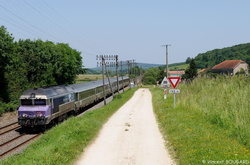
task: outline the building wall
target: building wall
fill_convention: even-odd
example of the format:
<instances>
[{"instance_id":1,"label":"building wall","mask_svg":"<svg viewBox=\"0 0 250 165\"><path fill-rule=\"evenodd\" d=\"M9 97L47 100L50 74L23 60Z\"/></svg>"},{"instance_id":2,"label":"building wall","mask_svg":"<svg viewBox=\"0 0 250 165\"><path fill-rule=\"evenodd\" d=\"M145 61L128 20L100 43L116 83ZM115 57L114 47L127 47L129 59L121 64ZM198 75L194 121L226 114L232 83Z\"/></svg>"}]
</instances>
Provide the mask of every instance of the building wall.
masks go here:
<instances>
[{"instance_id":1,"label":"building wall","mask_svg":"<svg viewBox=\"0 0 250 165\"><path fill-rule=\"evenodd\" d=\"M240 72L241 68L244 69L246 74L248 75L248 73L249 67L247 63L241 63L235 67L233 73L233 74L237 74L235 73Z\"/></svg>"},{"instance_id":2,"label":"building wall","mask_svg":"<svg viewBox=\"0 0 250 165\"><path fill-rule=\"evenodd\" d=\"M183 75L181 74L170 74L169 78L170 77L181 77Z\"/></svg>"},{"instance_id":3,"label":"building wall","mask_svg":"<svg viewBox=\"0 0 250 165\"><path fill-rule=\"evenodd\" d=\"M232 72L233 74L233 69L212 69L212 73L215 73L227 75L231 75Z\"/></svg>"}]
</instances>

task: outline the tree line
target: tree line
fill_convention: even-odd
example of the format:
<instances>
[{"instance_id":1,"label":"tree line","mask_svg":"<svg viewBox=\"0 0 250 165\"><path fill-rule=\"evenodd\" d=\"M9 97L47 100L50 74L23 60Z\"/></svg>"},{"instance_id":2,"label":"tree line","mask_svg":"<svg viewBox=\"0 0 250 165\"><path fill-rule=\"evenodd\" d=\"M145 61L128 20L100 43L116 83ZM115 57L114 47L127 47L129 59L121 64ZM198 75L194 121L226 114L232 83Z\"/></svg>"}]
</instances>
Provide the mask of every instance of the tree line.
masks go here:
<instances>
[{"instance_id":1,"label":"tree line","mask_svg":"<svg viewBox=\"0 0 250 165\"><path fill-rule=\"evenodd\" d=\"M195 58L195 61L197 65L197 68L201 69L215 66L215 65L220 63L226 60L242 60L249 64L250 64L250 43L244 43L246 44L241 44L230 47L220 49L216 49L202 53L198 54Z\"/></svg>"},{"instance_id":2,"label":"tree line","mask_svg":"<svg viewBox=\"0 0 250 165\"><path fill-rule=\"evenodd\" d=\"M160 83L166 75L166 74L165 70L166 66L158 66L160 67L153 68L149 68L145 73L143 77L143 84L148 85L156 84L157 80ZM184 74L180 77L183 79L193 79L196 75L197 77L197 67L194 59L190 59L189 64L189 65L185 70L185 74ZM168 66L175 67L184 64L184 62L182 63L172 64ZM169 74L168 75L169 77Z\"/></svg>"},{"instance_id":3,"label":"tree line","mask_svg":"<svg viewBox=\"0 0 250 165\"><path fill-rule=\"evenodd\" d=\"M50 41L34 40L26 39L24 40L14 41L14 37L7 30L3 25L0 28L0 114L4 111L8 111L16 109L18 105L18 99L22 92L30 88L57 85L67 84L71 84L75 82L76 75L83 72L82 65L82 61L81 52L71 48L68 44L60 43L54 43Z\"/></svg>"}]
</instances>

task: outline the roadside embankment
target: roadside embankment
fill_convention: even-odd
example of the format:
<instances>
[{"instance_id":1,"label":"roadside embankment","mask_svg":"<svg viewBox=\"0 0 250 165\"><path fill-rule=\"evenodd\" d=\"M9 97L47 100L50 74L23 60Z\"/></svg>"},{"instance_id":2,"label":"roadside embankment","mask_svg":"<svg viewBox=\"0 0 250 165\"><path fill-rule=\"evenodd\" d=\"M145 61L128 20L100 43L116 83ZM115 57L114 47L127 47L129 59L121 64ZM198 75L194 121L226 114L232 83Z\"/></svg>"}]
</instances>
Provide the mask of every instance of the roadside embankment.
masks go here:
<instances>
[{"instance_id":1,"label":"roadside embankment","mask_svg":"<svg viewBox=\"0 0 250 165\"><path fill-rule=\"evenodd\" d=\"M153 95L153 105L161 129L164 135L165 139L169 141L169 144L172 148L176 160L181 164L188 165L192 164L196 165L207 164L250 164L249 126L250 122L249 118L250 114L249 107L250 89L249 78L234 77L234 78L217 77L217 79L204 79L202 78L195 80L190 84L181 84L177 87L181 92L180 94L176 94L177 100L176 108L173 108L173 94L168 94L168 98L164 101L163 96L163 90L159 88L152 88L151 91Z\"/></svg>"}]
</instances>

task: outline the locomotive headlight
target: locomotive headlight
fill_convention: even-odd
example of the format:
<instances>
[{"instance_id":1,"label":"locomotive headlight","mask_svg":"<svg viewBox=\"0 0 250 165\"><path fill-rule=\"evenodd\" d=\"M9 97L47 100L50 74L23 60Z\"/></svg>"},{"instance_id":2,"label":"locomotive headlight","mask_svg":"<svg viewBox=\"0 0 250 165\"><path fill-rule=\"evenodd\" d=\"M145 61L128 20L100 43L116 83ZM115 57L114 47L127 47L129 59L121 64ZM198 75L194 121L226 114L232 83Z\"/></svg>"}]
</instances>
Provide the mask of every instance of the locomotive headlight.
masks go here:
<instances>
[{"instance_id":1,"label":"locomotive headlight","mask_svg":"<svg viewBox=\"0 0 250 165\"><path fill-rule=\"evenodd\" d=\"M26 114L22 114L22 117L28 117L28 115Z\"/></svg>"},{"instance_id":2,"label":"locomotive headlight","mask_svg":"<svg viewBox=\"0 0 250 165\"><path fill-rule=\"evenodd\" d=\"M43 115L41 111L37 111L36 113L37 113L36 117L42 117Z\"/></svg>"},{"instance_id":3,"label":"locomotive headlight","mask_svg":"<svg viewBox=\"0 0 250 165\"><path fill-rule=\"evenodd\" d=\"M42 117L42 114L38 114L35 116L39 117Z\"/></svg>"}]
</instances>

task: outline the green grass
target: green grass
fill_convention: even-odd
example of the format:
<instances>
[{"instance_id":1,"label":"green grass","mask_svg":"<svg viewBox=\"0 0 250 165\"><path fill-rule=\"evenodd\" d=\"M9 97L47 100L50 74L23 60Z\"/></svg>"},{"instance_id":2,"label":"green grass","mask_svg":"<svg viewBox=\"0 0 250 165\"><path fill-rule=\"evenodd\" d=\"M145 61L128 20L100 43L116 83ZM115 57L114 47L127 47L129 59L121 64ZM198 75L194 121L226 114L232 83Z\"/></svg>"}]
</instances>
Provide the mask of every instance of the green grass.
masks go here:
<instances>
[{"instance_id":1,"label":"green grass","mask_svg":"<svg viewBox=\"0 0 250 165\"><path fill-rule=\"evenodd\" d=\"M182 84L177 87L181 90L181 94L176 94L177 98L177 103L176 108L173 108L173 94L168 94L167 100L163 100L163 90L158 88L151 88L153 96L153 106L161 129L165 139L169 142L168 145L171 149L175 159L180 164L188 165L192 164L196 165L205 164L236 164L238 160L250 164L249 135L250 126L249 119L249 96L250 92L249 83L249 79L234 77L232 81L230 79L220 78L211 80L207 79L200 79L196 80L191 84Z\"/></svg>"},{"instance_id":2,"label":"green grass","mask_svg":"<svg viewBox=\"0 0 250 165\"><path fill-rule=\"evenodd\" d=\"M169 70L186 70L184 69L188 68L189 64L184 64L186 63L179 65L171 65L169 66Z\"/></svg>"},{"instance_id":3,"label":"green grass","mask_svg":"<svg viewBox=\"0 0 250 165\"><path fill-rule=\"evenodd\" d=\"M250 77L247 78L234 76L233 79L226 77L219 77L215 79L210 80L205 78L201 78L193 82L191 85L183 86L183 90L186 91L180 98L181 102L178 102L184 106L189 106L199 110L203 115L211 124L215 124L229 131L230 135L235 138L241 143L250 149L250 132L247 130L250 130L250 104L249 100L250 96Z\"/></svg>"},{"instance_id":4,"label":"green grass","mask_svg":"<svg viewBox=\"0 0 250 165\"><path fill-rule=\"evenodd\" d=\"M124 103L130 99L137 88L134 88L123 93L118 97L104 107L95 110L87 113L81 117L74 117L69 119L63 123L46 132L42 137L29 146L28 146L26 150L20 154L10 157L5 159L0 162L1 165L18 165L23 164L27 165L46 164L56 164L60 165L65 164L73 164L76 160L82 153L85 147L90 144L97 135L103 125L113 113L117 111Z\"/></svg>"},{"instance_id":5,"label":"green grass","mask_svg":"<svg viewBox=\"0 0 250 165\"><path fill-rule=\"evenodd\" d=\"M85 82L98 80L102 79L102 74L81 74L77 76L76 83L80 83ZM105 78L107 78L106 75Z\"/></svg>"},{"instance_id":6,"label":"green grass","mask_svg":"<svg viewBox=\"0 0 250 165\"><path fill-rule=\"evenodd\" d=\"M77 80L91 80L92 81L102 79L102 74L81 74L77 76ZM106 74L104 78L107 78Z\"/></svg>"}]
</instances>

